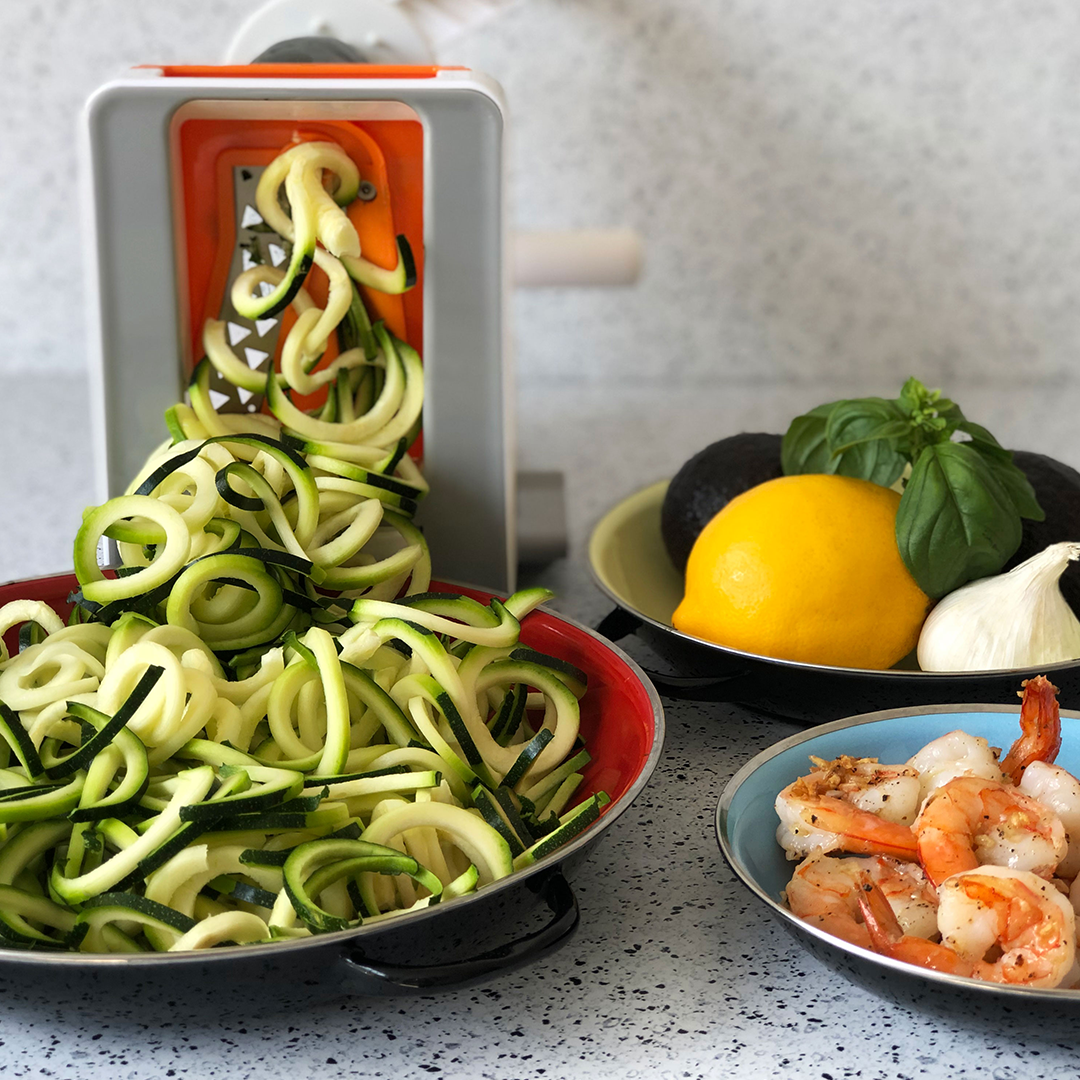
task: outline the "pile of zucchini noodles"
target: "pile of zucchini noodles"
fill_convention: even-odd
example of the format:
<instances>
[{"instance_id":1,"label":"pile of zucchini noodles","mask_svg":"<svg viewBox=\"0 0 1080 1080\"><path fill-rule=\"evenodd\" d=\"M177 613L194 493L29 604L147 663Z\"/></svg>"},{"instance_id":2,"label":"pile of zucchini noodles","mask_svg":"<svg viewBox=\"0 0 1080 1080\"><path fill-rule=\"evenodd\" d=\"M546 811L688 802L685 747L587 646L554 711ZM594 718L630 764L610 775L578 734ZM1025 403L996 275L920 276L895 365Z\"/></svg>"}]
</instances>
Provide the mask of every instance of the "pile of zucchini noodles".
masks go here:
<instances>
[{"instance_id":1,"label":"pile of zucchini noodles","mask_svg":"<svg viewBox=\"0 0 1080 1080\"><path fill-rule=\"evenodd\" d=\"M76 603L67 625L44 602L23 599L0 608L0 633L19 626L20 652L0 655L0 946L112 953L193 949L292 938L367 924L472 892L547 854L595 821L608 796L599 792L567 810L589 758L578 737L582 671L519 645L519 622L551 594L535 588L486 605L468 597L428 592L431 563L423 535L411 519L427 486L407 450L419 429L424 380L416 351L370 320L354 281L402 289L408 277L366 264L344 206L357 194L358 171L339 146L307 142L290 148L265 170L256 201L262 217L294 245L287 270L257 266L237 278L232 299L242 313L264 318L293 303L298 316L284 343L279 371L260 376L232 354L221 323L210 319L186 403L167 411L170 439L153 454L126 494L87 511L75 541ZM210 365L236 385L265 394L270 414L218 414L209 395ZM330 279L326 308L318 309L302 286L312 262ZM98 548L105 536L116 542L122 564L114 575L98 566ZM309 413L290 399L324 388L326 403ZM341 350L332 363L315 369L333 332ZM283 185L292 217L278 200Z\"/></svg>"}]
</instances>

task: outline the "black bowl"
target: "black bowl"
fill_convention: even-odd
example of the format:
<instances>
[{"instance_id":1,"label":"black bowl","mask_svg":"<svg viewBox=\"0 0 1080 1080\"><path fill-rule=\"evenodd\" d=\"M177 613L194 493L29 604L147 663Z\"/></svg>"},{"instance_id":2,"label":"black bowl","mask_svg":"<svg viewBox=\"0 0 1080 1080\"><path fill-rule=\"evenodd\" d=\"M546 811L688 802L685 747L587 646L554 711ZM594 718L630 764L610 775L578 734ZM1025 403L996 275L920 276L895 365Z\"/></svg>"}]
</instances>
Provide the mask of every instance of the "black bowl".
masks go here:
<instances>
[{"instance_id":1,"label":"black bowl","mask_svg":"<svg viewBox=\"0 0 1080 1080\"><path fill-rule=\"evenodd\" d=\"M597 585L617 606L600 624L597 630L615 642L633 633L671 668L666 672L651 664L646 672L662 694L683 699L737 702L779 717L803 723L818 723L874 710L950 702L1012 702L1024 679L1045 673L1060 690L1059 698L1063 706L1080 708L1080 659L1037 668L968 673L937 673L902 667L882 671L808 664L742 652L684 634L671 625L671 615L682 597L683 581L667 555L660 529L660 510L667 484L665 480L636 493L612 508L594 528L589 547L590 566Z\"/></svg>"}]
</instances>

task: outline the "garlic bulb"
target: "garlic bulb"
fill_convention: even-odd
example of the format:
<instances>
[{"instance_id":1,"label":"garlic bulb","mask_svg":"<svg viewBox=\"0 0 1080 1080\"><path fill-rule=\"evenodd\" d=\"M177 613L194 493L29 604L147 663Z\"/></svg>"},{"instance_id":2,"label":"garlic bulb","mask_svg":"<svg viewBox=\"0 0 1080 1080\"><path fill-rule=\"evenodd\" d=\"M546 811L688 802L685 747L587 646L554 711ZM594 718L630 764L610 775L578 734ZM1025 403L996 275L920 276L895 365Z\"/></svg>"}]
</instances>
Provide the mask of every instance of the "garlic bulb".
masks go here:
<instances>
[{"instance_id":1,"label":"garlic bulb","mask_svg":"<svg viewBox=\"0 0 1080 1080\"><path fill-rule=\"evenodd\" d=\"M917 649L919 665L925 671L982 671L1041 666L1080 657L1080 622L1062 595L1058 582L1068 562L1080 558L1080 542L1063 542L1052 545L1006 573L974 581L945 596L930 613L922 629Z\"/></svg>"}]
</instances>

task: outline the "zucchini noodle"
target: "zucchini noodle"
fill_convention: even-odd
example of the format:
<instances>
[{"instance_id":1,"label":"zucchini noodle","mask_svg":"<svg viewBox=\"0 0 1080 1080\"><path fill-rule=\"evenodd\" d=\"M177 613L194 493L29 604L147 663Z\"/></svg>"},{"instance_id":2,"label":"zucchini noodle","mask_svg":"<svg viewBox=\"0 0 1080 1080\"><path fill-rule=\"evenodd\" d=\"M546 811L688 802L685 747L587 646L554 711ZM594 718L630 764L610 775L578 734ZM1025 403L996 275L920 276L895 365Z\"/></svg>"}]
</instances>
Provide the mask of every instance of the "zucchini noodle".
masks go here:
<instances>
[{"instance_id":1,"label":"zucchini noodle","mask_svg":"<svg viewBox=\"0 0 1080 1080\"><path fill-rule=\"evenodd\" d=\"M520 622L551 594L535 588L486 605L464 596L428 593L432 562L423 533L411 520L429 488L408 449L418 433L424 392L420 355L370 316L344 258L395 292L407 287L399 271L380 271L361 258L358 236L344 208L357 196L360 172L339 146L307 141L284 151L262 174L256 202L264 220L294 245L287 270L254 267L232 286L236 309L257 318L292 304L297 316L284 342L278 370L256 374L231 351L223 322L208 319L202 335L207 356L193 370L187 400L165 413L170 438L151 454L125 494L87 512L73 544L78 590L69 626L39 601L20 600L0 608L0 632L19 628L20 652L0 651L0 947L100 952L179 951L293 938L354 927L473 893L548 854L595 821L609 798L601 791L566 809L590 758L580 743L578 700L586 688L582 671L519 646ZM210 395L211 369L242 390L264 393L268 413L219 414ZM326 307L316 305L302 283L314 264L329 281ZM116 542L120 566L98 564L102 539ZM324 392L325 403L305 411L291 396ZM337 358L319 366L335 334ZM412 257L399 237L399 270Z\"/></svg>"}]
</instances>

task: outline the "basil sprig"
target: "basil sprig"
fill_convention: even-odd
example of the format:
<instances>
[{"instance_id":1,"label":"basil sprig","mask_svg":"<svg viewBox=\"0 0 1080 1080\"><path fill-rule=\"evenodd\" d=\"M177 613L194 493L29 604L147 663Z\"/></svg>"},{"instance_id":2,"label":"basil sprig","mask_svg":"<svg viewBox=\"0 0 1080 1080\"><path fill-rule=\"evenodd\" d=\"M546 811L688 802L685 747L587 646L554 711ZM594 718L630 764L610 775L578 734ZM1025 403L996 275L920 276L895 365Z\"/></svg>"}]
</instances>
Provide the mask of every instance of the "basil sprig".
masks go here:
<instances>
[{"instance_id":1,"label":"basil sprig","mask_svg":"<svg viewBox=\"0 0 1080 1080\"><path fill-rule=\"evenodd\" d=\"M1045 516L1024 473L1013 463L1012 455L982 426L967 420L956 403L909 377L896 400L872 397L824 404L793 420L782 442L782 466L785 474L822 473L855 477L892 487L910 466L896 518L896 537L900 555L920 587L932 598L938 598L974 579L998 573L1021 544L1021 517L1041 522Z\"/></svg>"}]
</instances>

